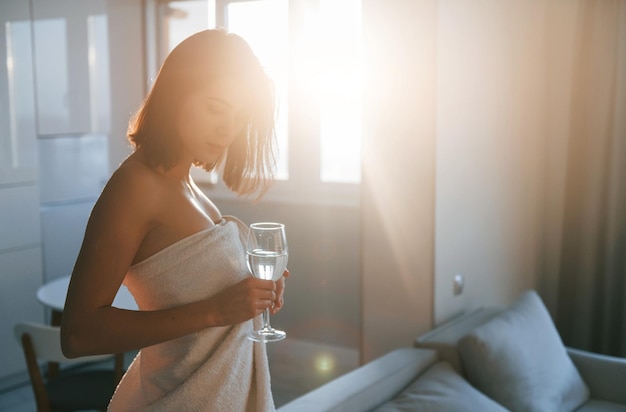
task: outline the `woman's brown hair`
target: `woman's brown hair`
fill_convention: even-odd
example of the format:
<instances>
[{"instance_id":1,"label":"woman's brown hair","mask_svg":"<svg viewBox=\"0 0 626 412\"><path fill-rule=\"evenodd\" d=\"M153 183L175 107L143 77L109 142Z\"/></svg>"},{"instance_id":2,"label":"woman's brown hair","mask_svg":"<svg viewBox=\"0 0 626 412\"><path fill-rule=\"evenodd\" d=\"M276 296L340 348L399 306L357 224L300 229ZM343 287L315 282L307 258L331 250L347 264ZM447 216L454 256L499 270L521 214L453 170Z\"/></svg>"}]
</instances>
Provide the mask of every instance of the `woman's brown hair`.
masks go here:
<instances>
[{"instance_id":1,"label":"woman's brown hair","mask_svg":"<svg viewBox=\"0 0 626 412\"><path fill-rule=\"evenodd\" d=\"M274 176L276 139L274 131L275 111L275 98L273 84L249 46L241 37L219 29L198 32L181 42L166 58L147 97L129 124L128 139L135 148L142 148L146 155L150 166L168 169L174 166L178 160L179 141L176 129L177 111L183 97L215 78L224 75L232 76L246 84L252 104L246 129L231 144L222 158L213 164L193 163L210 172L223 163L223 180L228 188L240 195L248 195L257 192L260 198L268 188Z\"/></svg>"}]
</instances>

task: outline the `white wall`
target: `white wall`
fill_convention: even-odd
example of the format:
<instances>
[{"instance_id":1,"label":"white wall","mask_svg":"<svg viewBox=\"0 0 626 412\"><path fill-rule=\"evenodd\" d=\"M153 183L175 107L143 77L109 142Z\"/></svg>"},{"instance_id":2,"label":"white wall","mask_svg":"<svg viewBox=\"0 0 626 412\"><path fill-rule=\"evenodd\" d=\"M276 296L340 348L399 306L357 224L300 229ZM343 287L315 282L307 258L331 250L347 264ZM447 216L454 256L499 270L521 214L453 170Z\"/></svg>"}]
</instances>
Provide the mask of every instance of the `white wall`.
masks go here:
<instances>
[{"instance_id":1,"label":"white wall","mask_svg":"<svg viewBox=\"0 0 626 412\"><path fill-rule=\"evenodd\" d=\"M439 2L437 56L437 147L435 271L435 323L440 322L471 306L510 303L522 289L533 288L541 254L539 224L542 210L543 190L541 179L544 157L545 105L543 95L545 85L544 64L546 22L543 7L536 2L461 1L457 2ZM465 277L465 292L458 296L453 295L453 277L456 273Z\"/></svg>"},{"instance_id":2,"label":"white wall","mask_svg":"<svg viewBox=\"0 0 626 412\"><path fill-rule=\"evenodd\" d=\"M367 56L366 100L364 122L364 148L361 210L362 314L362 361L368 361L396 347L410 346L417 335L431 329L433 314L433 270L435 115L435 89L436 3L431 1L371 1L363 1L364 28Z\"/></svg>"},{"instance_id":3,"label":"white wall","mask_svg":"<svg viewBox=\"0 0 626 412\"><path fill-rule=\"evenodd\" d=\"M549 309L554 306L560 248L564 174L566 167L569 102L571 82L573 32L576 22L577 2L558 0L542 2L483 0L477 1L439 2L437 58L437 176L435 256L435 322L439 323L465 309L482 305L503 305L511 303L523 289L537 288ZM454 274L463 274L466 283L464 294L454 297L452 285Z\"/></svg>"}]
</instances>

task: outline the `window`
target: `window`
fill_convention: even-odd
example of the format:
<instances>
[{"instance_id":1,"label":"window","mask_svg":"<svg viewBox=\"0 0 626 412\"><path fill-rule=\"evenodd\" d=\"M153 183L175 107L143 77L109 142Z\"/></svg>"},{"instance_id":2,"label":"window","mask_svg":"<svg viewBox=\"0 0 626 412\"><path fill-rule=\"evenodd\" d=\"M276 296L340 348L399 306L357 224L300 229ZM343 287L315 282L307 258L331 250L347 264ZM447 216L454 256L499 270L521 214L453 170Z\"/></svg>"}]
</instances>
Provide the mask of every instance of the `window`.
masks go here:
<instances>
[{"instance_id":1,"label":"window","mask_svg":"<svg viewBox=\"0 0 626 412\"><path fill-rule=\"evenodd\" d=\"M360 180L361 110L362 75L361 70L361 23L360 0L198 0L176 1L155 0L148 4L148 12L157 16L157 25L147 37L156 39L153 49L159 50L150 71L155 73L166 54L184 38L207 27L223 27L244 37L250 44L276 85L279 105L277 128L279 148L278 180L267 196L287 200L295 198L305 201L358 203L358 184ZM226 189L216 183L211 189L218 196L228 196ZM194 175L207 182L206 173Z\"/></svg>"},{"instance_id":2,"label":"window","mask_svg":"<svg viewBox=\"0 0 626 412\"><path fill-rule=\"evenodd\" d=\"M264 66L266 71L274 82L276 88L278 100L278 112L276 129L279 146L279 156L277 168L277 178L283 180L289 180L289 167L288 158L285 154L289 153L288 130L288 103L289 43L288 0L252 0L248 1L226 1L224 13L225 21L223 25L230 31L242 36L249 44Z\"/></svg>"},{"instance_id":3,"label":"window","mask_svg":"<svg viewBox=\"0 0 626 412\"><path fill-rule=\"evenodd\" d=\"M318 27L324 29L312 34L319 40L317 58L320 62L319 74L316 79L320 112L320 179L325 182L359 183L360 179L361 108L362 75L361 70L361 23L360 0L320 0L320 13Z\"/></svg>"}]
</instances>

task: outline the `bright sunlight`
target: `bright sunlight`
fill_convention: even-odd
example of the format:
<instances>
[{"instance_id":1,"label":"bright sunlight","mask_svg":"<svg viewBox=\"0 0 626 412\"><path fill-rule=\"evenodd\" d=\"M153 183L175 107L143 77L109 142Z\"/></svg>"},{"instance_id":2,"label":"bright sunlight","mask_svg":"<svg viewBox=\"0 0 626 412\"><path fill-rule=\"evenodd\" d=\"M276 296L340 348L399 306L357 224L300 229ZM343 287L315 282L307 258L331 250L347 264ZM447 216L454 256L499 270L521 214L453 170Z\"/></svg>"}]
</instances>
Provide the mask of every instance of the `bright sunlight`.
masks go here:
<instances>
[{"instance_id":1,"label":"bright sunlight","mask_svg":"<svg viewBox=\"0 0 626 412\"><path fill-rule=\"evenodd\" d=\"M246 39L261 61L276 85L278 101L277 135L279 143L278 179L285 180L315 174L303 180L331 183L359 183L361 178L361 120L362 86L361 6L361 0L318 0L313 7L309 2L305 8L287 0L205 1L167 1L167 15L169 23L166 31L170 49L187 36L205 27L222 26ZM320 116L309 123L295 127L289 124L290 108L306 112L306 116ZM301 108L292 99L294 90L302 94L295 100L313 102L311 107Z\"/></svg>"}]
</instances>

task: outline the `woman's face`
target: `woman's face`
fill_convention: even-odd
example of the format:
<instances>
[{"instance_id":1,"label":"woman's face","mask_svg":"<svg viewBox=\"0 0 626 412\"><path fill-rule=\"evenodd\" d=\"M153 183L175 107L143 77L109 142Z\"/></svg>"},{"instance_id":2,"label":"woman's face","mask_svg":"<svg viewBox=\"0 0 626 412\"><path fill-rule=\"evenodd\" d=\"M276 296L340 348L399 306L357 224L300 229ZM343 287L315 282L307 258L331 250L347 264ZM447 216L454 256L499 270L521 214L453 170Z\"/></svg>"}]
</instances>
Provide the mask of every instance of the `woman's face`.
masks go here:
<instances>
[{"instance_id":1,"label":"woman's face","mask_svg":"<svg viewBox=\"0 0 626 412\"><path fill-rule=\"evenodd\" d=\"M211 164L217 162L235 138L245 132L248 124L248 105L246 101L246 94L243 83L232 77L222 76L184 97L179 108L177 127L182 146L181 156L185 159L192 161L196 160L204 163Z\"/></svg>"}]
</instances>

